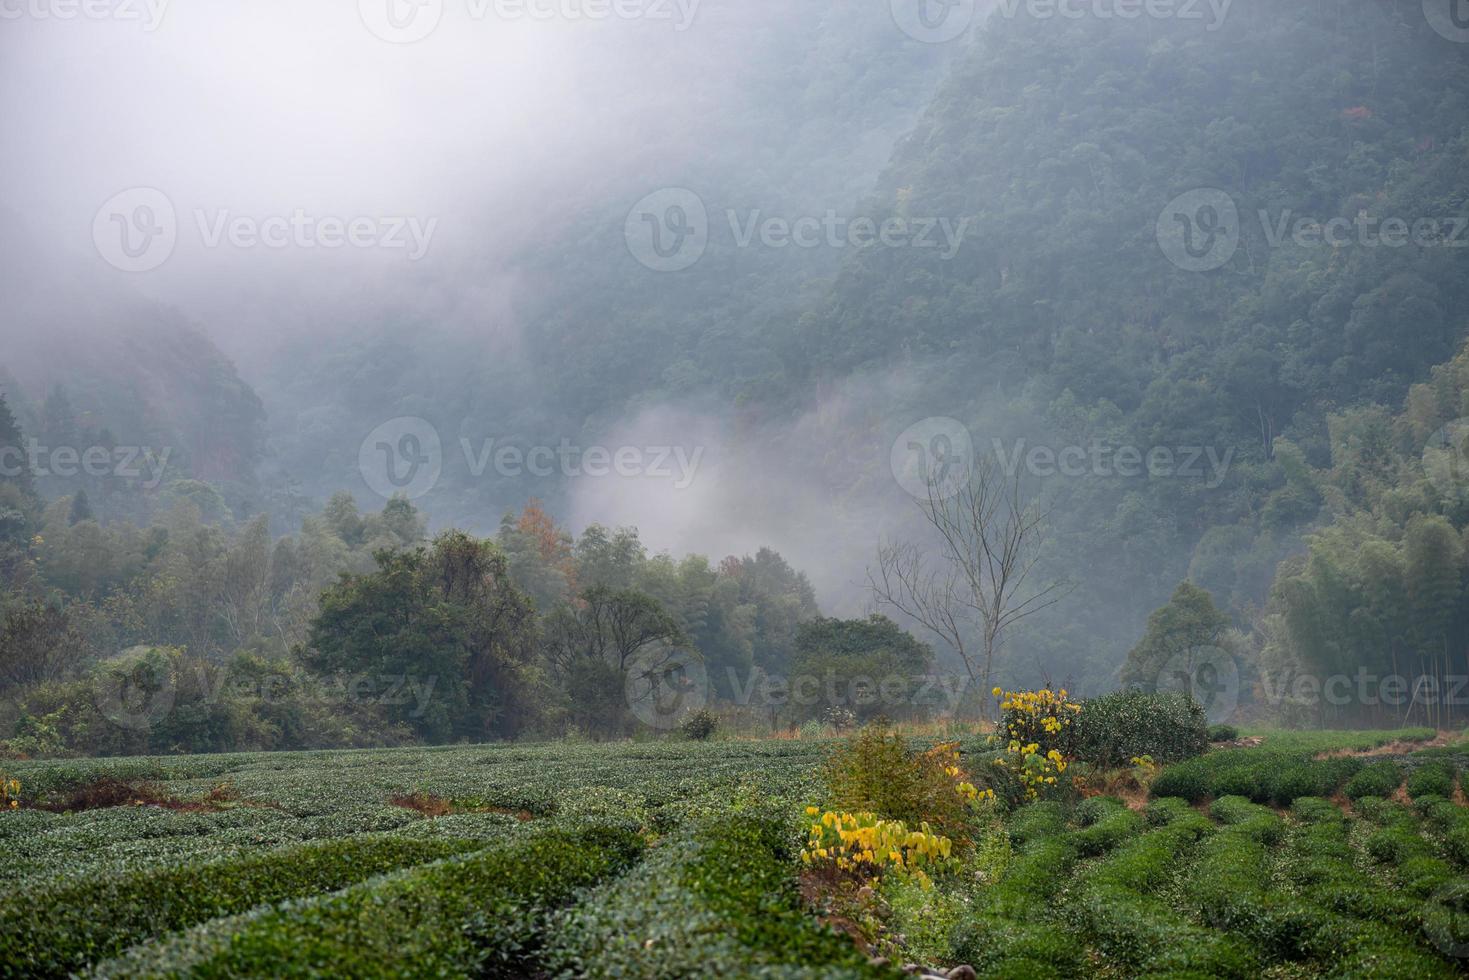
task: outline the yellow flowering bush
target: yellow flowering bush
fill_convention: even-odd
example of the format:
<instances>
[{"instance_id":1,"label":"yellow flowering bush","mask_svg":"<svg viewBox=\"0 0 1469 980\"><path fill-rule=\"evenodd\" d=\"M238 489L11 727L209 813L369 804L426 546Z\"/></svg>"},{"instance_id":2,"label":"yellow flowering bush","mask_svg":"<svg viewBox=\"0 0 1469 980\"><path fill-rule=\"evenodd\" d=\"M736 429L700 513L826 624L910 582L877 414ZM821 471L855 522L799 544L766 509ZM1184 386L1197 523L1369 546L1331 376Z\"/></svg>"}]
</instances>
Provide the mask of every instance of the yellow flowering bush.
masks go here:
<instances>
[{"instance_id":1,"label":"yellow flowering bush","mask_svg":"<svg viewBox=\"0 0 1469 980\"><path fill-rule=\"evenodd\" d=\"M1004 750L993 762L1011 777L1025 799L1032 800L1063 783L1062 778L1071 764L1066 750L1070 743L1071 728L1082 706L1068 699L1066 689L1007 692L997 686L992 693L1000 701L1001 721L995 739Z\"/></svg>"},{"instance_id":2,"label":"yellow flowering bush","mask_svg":"<svg viewBox=\"0 0 1469 980\"><path fill-rule=\"evenodd\" d=\"M828 862L839 870L871 876L892 868L908 873L925 888L931 887L933 881L927 872L951 862L955 843L949 838L935 833L926 821L913 830L902 820L884 820L869 812L854 813L826 810L812 806L806 808L806 816L816 818L810 826L806 845L799 856L806 865Z\"/></svg>"}]
</instances>

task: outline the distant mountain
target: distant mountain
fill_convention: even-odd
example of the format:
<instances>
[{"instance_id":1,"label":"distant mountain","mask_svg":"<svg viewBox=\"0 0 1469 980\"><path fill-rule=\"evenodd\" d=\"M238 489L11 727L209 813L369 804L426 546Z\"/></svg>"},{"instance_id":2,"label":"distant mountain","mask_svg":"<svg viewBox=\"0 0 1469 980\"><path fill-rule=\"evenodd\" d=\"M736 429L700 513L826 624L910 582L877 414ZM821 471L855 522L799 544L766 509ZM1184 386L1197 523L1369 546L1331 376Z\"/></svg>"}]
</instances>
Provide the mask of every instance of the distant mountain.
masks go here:
<instances>
[{"instance_id":1,"label":"distant mountain","mask_svg":"<svg viewBox=\"0 0 1469 980\"><path fill-rule=\"evenodd\" d=\"M26 434L51 448L73 444L79 451L95 445L168 451L168 479L194 478L217 484L232 505L245 510L260 506L256 471L262 459L265 412L260 399L216 346L180 313L137 294L124 284L96 272L88 258L37 253L18 216L0 209L0 292L4 297L4 315L0 322L0 363L6 394ZM136 515L147 511L148 499L163 486L144 487L125 476L104 481L114 511ZM39 480L38 486L51 496L74 493L79 480L53 477Z\"/></svg>"}]
</instances>

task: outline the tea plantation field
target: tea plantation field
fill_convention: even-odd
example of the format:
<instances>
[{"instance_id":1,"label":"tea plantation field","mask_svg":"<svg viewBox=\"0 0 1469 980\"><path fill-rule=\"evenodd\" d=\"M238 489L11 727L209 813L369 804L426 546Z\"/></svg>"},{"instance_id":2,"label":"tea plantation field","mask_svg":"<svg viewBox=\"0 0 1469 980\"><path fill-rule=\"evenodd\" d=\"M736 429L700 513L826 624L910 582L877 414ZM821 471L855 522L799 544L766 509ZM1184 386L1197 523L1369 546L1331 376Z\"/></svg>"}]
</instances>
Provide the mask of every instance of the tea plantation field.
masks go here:
<instances>
[{"instance_id":1,"label":"tea plantation field","mask_svg":"<svg viewBox=\"0 0 1469 980\"><path fill-rule=\"evenodd\" d=\"M885 878L874 887L825 894L799 855L811 820L806 807L824 802L820 768L835 740L575 744L2 763L16 805L0 813L0 976L192 976L899 977L910 960L925 972L998 977L1451 977L1469 974L1469 938L1464 930L1469 831L1461 785L1469 747L1408 748L1376 756L1328 756L1401 738L1401 733L1280 735L1252 747L1220 748L1157 773L1150 793L1031 803L997 815L974 860L935 871L931 888ZM989 749L975 737L960 743L963 766L978 773Z\"/></svg>"}]
</instances>

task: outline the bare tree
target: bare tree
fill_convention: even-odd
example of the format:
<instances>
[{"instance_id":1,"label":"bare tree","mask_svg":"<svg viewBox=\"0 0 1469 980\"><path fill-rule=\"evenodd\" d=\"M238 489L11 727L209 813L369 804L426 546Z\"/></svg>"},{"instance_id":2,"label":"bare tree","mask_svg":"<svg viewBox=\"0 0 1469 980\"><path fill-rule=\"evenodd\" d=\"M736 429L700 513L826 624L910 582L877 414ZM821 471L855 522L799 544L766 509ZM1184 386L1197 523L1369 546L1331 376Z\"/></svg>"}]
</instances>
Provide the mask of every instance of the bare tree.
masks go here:
<instances>
[{"instance_id":1,"label":"bare tree","mask_svg":"<svg viewBox=\"0 0 1469 980\"><path fill-rule=\"evenodd\" d=\"M938 533L940 545L937 558L913 542L884 543L879 549L877 568L868 574L875 598L928 629L957 652L972 682L989 691L996 656L1008 628L1062 599L1069 587L1060 581L1035 587L1030 581L1046 539L1049 512L1026 496L1017 473L1012 479L999 472L991 461L975 460L967 481L957 486L930 479L927 498L918 505L925 519Z\"/></svg>"}]
</instances>

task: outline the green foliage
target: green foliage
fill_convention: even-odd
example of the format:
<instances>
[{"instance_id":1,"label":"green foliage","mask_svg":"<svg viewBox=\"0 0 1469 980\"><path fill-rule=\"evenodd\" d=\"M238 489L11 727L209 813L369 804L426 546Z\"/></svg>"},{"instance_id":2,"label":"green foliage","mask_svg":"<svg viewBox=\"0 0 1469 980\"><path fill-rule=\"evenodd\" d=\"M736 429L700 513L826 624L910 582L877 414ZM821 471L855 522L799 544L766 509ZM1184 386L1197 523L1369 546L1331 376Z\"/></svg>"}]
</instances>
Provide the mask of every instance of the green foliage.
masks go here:
<instances>
[{"instance_id":1,"label":"green foliage","mask_svg":"<svg viewBox=\"0 0 1469 980\"><path fill-rule=\"evenodd\" d=\"M850 940L818 924L801 910L790 868L794 857L790 822L783 816L758 809L725 813L695 822L661 843L635 871L584 897L559 921L546 956L553 972L580 977L662 978L710 973L732 976L776 975L776 969L801 967L825 976L870 977L896 975L896 971L873 968Z\"/></svg>"},{"instance_id":2,"label":"green foliage","mask_svg":"<svg viewBox=\"0 0 1469 980\"><path fill-rule=\"evenodd\" d=\"M946 770L952 766L952 747L923 751L913 749L902 735L879 724L865 726L833 749L821 773L827 791L824 798L827 808L852 813L869 812L916 827L927 821L939 834L958 841L967 840L970 824L968 799L955 790L958 780Z\"/></svg>"},{"instance_id":3,"label":"green foliage","mask_svg":"<svg viewBox=\"0 0 1469 980\"><path fill-rule=\"evenodd\" d=\"M1212 796L1241 796L1258 803L1272 802L1284 808L1300 797L1330 796L1363 768L1362 760L1355 758L1313 759L1314 753L1270 749L1268 745L1259 749L1231 749L1216 751L1167 767L1153 781L1149 790L1154 797L1176 796L1196 803Z\"/></svg>"},{"instance_id":4,"label":"green foliage","mask_svg":"<svg viewBox=\"0 0 1469 980\"><path fill-rule=\"evenodd\" d=\"M1432 795L1442 797L1449 797L1453 794L1456 772L1454 766L1445 762L1427 762L1417 766L1407 778L1406 789L1410 798L1416 800L1424 796Z\"/></svg>"},{"instance_id":5,"label":"green foliage","mask_svg":"<svg viewBox=\"0 0 1469 980\"><path fill-rule=\"evenodd\" d=\"M1403 782L1403 772L1401 766L1390 760L1380 760L1367 765L1347 782L1344 792L1350 799L1355 800L1365 797L1390 797Z\"/></svg>"},{"instance_id":6,"label":"green foliage","mask_svg":"<svg viewBox=\"0 0 1469 980\"><path fill-rule=\"evenodd\" d=\"M875 614L865 619L815 618L799 625L790 666L791 677L819 684L820 696L796 707L800 716L818 717L830 707L851 707L860 723L881 715L890 719L921 714L928 706L914 705L914 696L931 666L932 651L885 616Z\"/></svg>"},{"instance_id":7,"label":"green foliage","mask_svg":"<svg viewBox=\"0 0 1469 980\"><path fill-rule=\"evenodd\" d=\"M405 552L378 552L375 573L347 578L321 595L321 611L310 627L308 663L317 670L348 675L361 673L400 678L430 692L428 698L389 705L390 716L427 738L486 737L515 731L524 708L520 676L533 654L534 611L528 599L509 578L507 560L494 544L451 531L436 538L431 548Z\"/></svg>"},{"instance_id":8,"label":"green foliage","mask_svg":"<svg viewBox=\"0 0 1469 980\"><path fill-rule=\"evenodd\" d=\"M426 976L494 971L503 973L523 968L542 941L549 914L581 890L629 865L641 850L641 840L625 830L598 828L578 831L558 829L526 832L485 851L439 861L311 899L217 921L97 967L98 976L215 975L319 976L323 974Z\"/></svg>"},{"instance_id":9,"label":"green foliage","mask_svg":"<svg viewBox=\"0 0 1469 980\"><path fill-rule=\"evenodd\" d=\"M1229 626L1229 619L1217 609L1209 592L1186 581L1178 585L1168 603L1150 616L1143 639L1128 655L1121 676L1123 684L1153 690L1161 683L1173 684L1177 679L1164 676L1171 666L1185 671L1185 680L1193 677L1195 660L1218 654L1218 645Z\"/></svg>"},{"instance_id":10,"label":"green foliage","mask_svg":"<svg viewBox=\"0 0 1469 980\"><path fill-rule=\"evenodd\" d=\"M1161 763L1177 761L1199 755L1208 747L1208 732L1203 710L1185 692L1151 693L1136 691L1122 691L1084 701L1073 730L1073 750L1079 759L1107 768L1128 765L1132 758L1146 755Z\"/></svg>"},{"instance_id":11,"label":"green foliage","mask_svg":"<svg viewBox=\"0 0 1469 980\"><path fill-rule=\"evenodd\" d=\"M1239 730L1233 726L1225 724L1211 725L1208 730L1208 742L1213 743L1234 741L1239 738Z\"/></svg>"},{"instance_id":12,"label":"green foliage","mask_svg":"<svg viewBox=\"0 0 1469 980\"><path fill-rule=\"evenodd\" d=\"M106 876L8 895L0 903L0 976L64 976L96 959L114 955L143 940L221 916L242 912L259 905L333 891L377 874L474 849L477 845L471 841L402 839L394 836L366 836L345 840L292 846L243 857Z\"/></svg>"},{"instance_id":13,"label":"green foliage","mask_svg":"<svg viewBox=\"0 0 1469 980\"><path fill-rule=\"evenodd\" d=\"M700 709L689 716L680 727L680 731L686 738L696 741L703 741L709 739L714 734L718 727L718 719L712 712L706 709Z\"/></svg>"}]
</instances>

